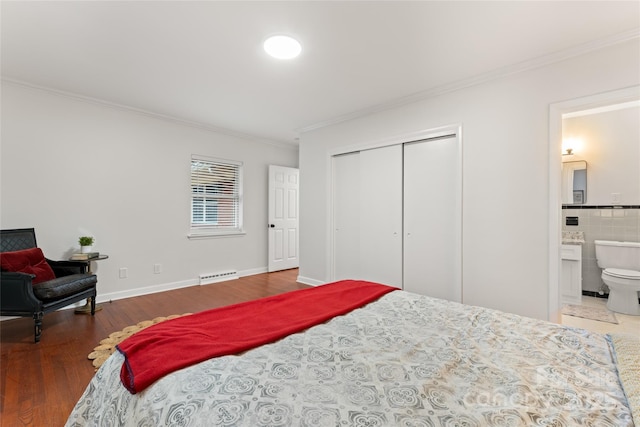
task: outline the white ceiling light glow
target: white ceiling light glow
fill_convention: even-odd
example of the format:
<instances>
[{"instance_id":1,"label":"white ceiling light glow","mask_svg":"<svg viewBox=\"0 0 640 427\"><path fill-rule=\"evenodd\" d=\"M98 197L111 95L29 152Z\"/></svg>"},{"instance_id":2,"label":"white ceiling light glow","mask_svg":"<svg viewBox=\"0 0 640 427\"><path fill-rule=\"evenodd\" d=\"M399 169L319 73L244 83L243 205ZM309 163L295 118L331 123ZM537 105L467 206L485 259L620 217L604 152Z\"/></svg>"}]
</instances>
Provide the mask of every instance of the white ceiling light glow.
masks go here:
<instances>
[{"instance_id":1,"label":"white ceiling light glow","mask_svg":"<svg viewBox=\"0 0 640 427\"><path fill-rule=\"evenodd\" d=\"M278 59L291 59L296 57L300 54L302 49L301 45L298 41L291 37L283 35L277 35L268 38L264 43L264 50L271 56Z\"/></svg>"}]
</instances>

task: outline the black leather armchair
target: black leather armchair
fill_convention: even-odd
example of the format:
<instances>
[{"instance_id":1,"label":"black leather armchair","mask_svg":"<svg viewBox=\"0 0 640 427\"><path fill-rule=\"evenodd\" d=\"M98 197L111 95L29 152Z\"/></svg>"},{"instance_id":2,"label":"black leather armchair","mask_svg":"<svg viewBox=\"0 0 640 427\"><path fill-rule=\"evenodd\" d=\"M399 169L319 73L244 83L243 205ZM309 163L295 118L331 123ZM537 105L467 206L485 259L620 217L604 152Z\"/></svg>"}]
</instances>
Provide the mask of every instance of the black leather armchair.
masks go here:
<instances>
[{"instance_id":1,"label":"black leather armchair","mask_svg":"<svg viewBox=\"0 0 640 427\"><path fill-rule=\"evenodd\" d=\"M42 321L44 314L62 308L75 302L90 298L91 302L91 314L95 315L95 304L97 277L87 272L88 263L84 262L68 261L54 261L46 259L55 275L55 279L42 282L35 285L31 282L36 275L18 272L0 271L0 316L14 316L33 317L35 324L35 342L39 342L42 331ZM0 252L9 252L33 248L37 247L34 228L0 230Z\"/></svg>"}]
</instances>

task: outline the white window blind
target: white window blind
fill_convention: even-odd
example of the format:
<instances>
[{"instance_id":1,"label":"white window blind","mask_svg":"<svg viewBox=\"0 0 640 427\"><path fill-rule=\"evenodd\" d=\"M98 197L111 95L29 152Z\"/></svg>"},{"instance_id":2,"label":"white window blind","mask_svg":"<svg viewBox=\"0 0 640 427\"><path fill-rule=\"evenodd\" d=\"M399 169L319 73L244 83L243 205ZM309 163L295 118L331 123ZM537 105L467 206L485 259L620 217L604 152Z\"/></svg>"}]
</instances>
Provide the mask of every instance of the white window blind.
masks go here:
<instances>
[{"instance_id":1,"label":"white window blind","mask_svg":"<svg viewBox=\"0 0 640 427\"><path fill-rule=\"evenodd\" d=\"M224 234L242 232L242 163L226 160L196 156L192 156L191 165L191 235Z\"/></svg>"}]
</instances>

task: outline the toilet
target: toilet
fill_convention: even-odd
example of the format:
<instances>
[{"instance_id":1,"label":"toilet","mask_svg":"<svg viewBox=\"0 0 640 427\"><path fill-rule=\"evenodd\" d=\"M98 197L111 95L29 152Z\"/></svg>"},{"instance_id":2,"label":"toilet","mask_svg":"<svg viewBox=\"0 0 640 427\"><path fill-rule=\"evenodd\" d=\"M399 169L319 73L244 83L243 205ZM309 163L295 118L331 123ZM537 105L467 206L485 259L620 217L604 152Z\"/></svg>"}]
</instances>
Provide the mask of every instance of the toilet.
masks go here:
<instances>
[{"instance_id":1,"label":"toilet","mask_svg":"<svg viewBox=\"0 0 640 427\"><path fill-rule=\"evenodd\" d=\"M609 310L624 314L640 316L640 304L638 298L640 290L640 242L626 242L595 240L595 246L596 258L598 266L603 269L602 280L608 286L610 290L607 306Z\"/></svg>"}]
</instances>

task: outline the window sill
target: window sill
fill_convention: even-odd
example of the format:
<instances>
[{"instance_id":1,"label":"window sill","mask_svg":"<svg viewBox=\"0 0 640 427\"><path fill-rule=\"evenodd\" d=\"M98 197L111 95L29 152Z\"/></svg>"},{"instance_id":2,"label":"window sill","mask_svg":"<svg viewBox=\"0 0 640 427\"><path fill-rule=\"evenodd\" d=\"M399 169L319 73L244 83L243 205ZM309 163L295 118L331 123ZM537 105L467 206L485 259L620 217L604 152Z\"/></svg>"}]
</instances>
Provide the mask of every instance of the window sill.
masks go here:
<instances>
[{"instance_id":1,"label":"window sill","mask_svg":"<svg viewBox=\"0 0 640 427\"><path fill-rule=\"evenodd\" d=\"M243 230L216 231L210 231L199 230L195 231L192 231L187 235L188 239L199 239L218 238L227 237L242 236L247 233Z\"/></svg>"}]
</instances>

